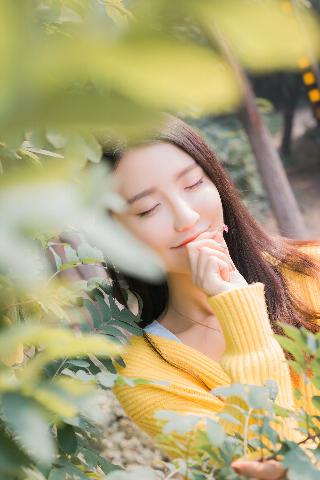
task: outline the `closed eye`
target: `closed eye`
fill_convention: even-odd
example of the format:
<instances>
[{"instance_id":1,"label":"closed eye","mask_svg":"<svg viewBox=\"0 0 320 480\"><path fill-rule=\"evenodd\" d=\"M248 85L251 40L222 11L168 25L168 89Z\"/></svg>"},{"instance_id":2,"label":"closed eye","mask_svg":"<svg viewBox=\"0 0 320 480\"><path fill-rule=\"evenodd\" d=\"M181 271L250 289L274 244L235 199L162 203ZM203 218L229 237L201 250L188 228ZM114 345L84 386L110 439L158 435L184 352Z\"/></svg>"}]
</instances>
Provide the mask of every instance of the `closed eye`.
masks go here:
<instances>
[{"instance_id":1,"label":"closed eye","mask_svg":"<svg viewBox=\"0 0 320 480\"><path fill-rule=\"evenodd\" d=\"M196 183L192 185L185 188L187 190L191 190L197 187L203 183L203 178L205 177L201 177ZM155 210L155 209L159 204L156 205L156 206L151 209L140 213L136 215L140 217L141 217L145 216L149 214L153 211Z\"/></svg>"}]
</instances>

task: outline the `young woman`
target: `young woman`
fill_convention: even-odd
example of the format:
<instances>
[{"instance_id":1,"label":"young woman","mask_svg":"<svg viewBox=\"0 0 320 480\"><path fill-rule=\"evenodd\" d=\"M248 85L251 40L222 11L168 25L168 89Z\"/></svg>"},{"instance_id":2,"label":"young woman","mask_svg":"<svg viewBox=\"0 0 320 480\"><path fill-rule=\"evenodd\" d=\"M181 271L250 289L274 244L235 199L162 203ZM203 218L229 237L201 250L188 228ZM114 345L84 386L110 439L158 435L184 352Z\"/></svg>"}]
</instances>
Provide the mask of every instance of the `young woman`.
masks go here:
<instances>
[{"instance_id":1,"label":"young woman","mask_svg":"<svg viewBox=\"0 0 320 480\"><path fill-rule=\"evenodd\" d=\"M111 212L130 232L159 254L166 267L166 277L162 284L152 284L109 268L114 282L114 293L118 300L127 306L120 285L124 278L130 291L139 295L143 301L142 312L144 335L130 337L124 357L126 367L119 367L118 372L128 377L143 377L153 382L134 386L123 385L114 387L114 392L126 412L136 424L153 437L161 431L161 422L154 417L155 411L164 409L216 419L216 413L223 408L223 399L211 394L210 389L237 382L261 385L268 379L276 380L279 388L277 403L289 408L299 404L312 413L311 397L315 388L305 384L289 367L284 353L272 332L283 333L277 321L317 331L320 323L320 242L294 241L278 236L270 236L258 225L243 204L235 187L213 152L200 135L180 119L167 115L160 131L151 139L138 145L112 149L105 145L105 157L112 165L118 191L127 201L128 208L123 212ZM275 462L239 461L233 464L239 473L256 478L284 478L285 473L281 465ZM171 459L181 454L176 439L183 445L186 437L172 433L169 443L162 445L163 450ZM299 385L302 396L298 403L293 397L293 387ZM284 435L293 438L290 427L284 423L281 428ZM235 426L225 425L227 431L235 431Z\"/></svg>"}]
</instances>

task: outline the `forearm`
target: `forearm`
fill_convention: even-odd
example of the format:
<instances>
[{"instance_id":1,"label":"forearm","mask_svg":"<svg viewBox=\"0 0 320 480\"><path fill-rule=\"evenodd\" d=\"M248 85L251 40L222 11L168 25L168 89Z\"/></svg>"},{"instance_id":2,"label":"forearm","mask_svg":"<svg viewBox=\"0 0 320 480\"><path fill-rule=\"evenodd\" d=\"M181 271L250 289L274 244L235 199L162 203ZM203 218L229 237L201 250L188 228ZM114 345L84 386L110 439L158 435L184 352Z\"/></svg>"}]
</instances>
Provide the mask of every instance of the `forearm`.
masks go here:
<instances>
[{"instance_id":1,"label":"forearm","mask_svg":"<svg viewBox=\"0 0 320 480\"><path fill-rule=\"evenodd\" d=\"M275 381L278 386L278 395L275 402L285 408L294 409L294 399L289 367L282 349L273 334L268 316L264 293L264 284L256 283L225 292L216 296L210 296L208 300L219 321L225 338L226 348L220 360L221 365L234 383L262 385L269 379ZM278 429L280 434L287 434L288 428L293 435L294 425L284 423L282 428Z\"/></svg>"}]
</instances>

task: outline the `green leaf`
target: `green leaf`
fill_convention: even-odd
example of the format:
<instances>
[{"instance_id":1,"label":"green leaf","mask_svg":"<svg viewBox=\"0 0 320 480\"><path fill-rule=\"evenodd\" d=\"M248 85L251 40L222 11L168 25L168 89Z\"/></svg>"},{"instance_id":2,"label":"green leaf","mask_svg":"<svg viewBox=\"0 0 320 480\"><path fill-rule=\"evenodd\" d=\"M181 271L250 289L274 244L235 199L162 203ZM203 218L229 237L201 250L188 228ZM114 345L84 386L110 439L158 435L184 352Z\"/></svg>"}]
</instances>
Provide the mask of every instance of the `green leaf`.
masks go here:
<instances>
[{"instance_id":1,"label":"green leaf","mask_svg":"<svg viewBox=\"0 0 320 480\"><path fill-rule=\"evenodd\" d=\"M208 27L217 26L218 31L243 66L249 70L257 72L266 72L272 70L285 70L297 68L299 60L309 50L311 56L318 58L319 53L320 37L316 17L312 17L310 13L304 8L293 9L288 11L281 7L277 1L259 2L230 0L226 2L200 2L199 8L195 3L196 13ZM304 32L308 32L308 36L304 36Z\"/></svg>"},{"instance_id":2,"label":"green leaf","mask_svg":"<svg viewBox=\"0 0 320 480\"><path fill-rule=\"evenodd\" d=\"M116 359L115 357L116 364L117 362L120 366L125 367L126 367L125 361L124 361L122 357L117 357Z\"/></svg>"},{"instance_id":3,"label":"green leaf","mask_svg":"<svg viewBox=\"0 0 320 480\"><path fill-rule=\"evenodd\" d=\"M289 352L292 353L295 358L299 363L303 364L304 360L304 356L303 352L296 342L288 338L281 335L275 334L274 335L275 337L283 348Z\"/></svg>"},{"instance_id":4,"label":"green leaf","mask_svg":"<svg viewBox=\"0 0 320 480\"><path fill-rule=\"evenodd\" d=\"M72 359L66 361L66 364L70 364L74 366L82 368L86 368L90 367L90 363L84 360L80 360Z\"/></svg>"},{"instance_id":5,"label":"green leaf","mask_svg":"<svg viewBox=\"0 0 320 480\"><path fill-rule=\"evenodd\" d=\"M61 467L51 471L48 480L58 480L62 479L64 480L71 477L71 479L78 480L88 480L88 478L86 474L70 462L63 458L59 460L59 464L61 464ZM64 476L59 476L62 472Z\"/></svg>"},{"instance_id":6,"label":"green leaf","mask_svg":"<svg viewBox=\"0 0 320 480\"><path fill-rule=\"evenodd\" d=\"M69 245L65 245L64 248L64 250L66 258L66 263L73 265L76 265L80 263L79 258L76 251Z\"/></svg>"},{"instance_id":7,"label":"green leaf","mask_svg":"<svg viewBox=\"0 0 320 480\"><path fill-rule=\"evenodd\" d=\"M222 426L213 420L209 418L207 418L207 424L206 431L209 439L212 444L216 447L221 447L225 440L226 436L222 427Z\"/></svg>"},{"instance_id":8,"label":"green leaf","mask_svg":"<svg viewBox=\"0 0 320 480\"><path fill-rule=\"evenodd\" d=\"M218 55L214 50L195 42L177 40L173 35L158 34L155 30L147 29L141 24L139 35L133 34L126 37L123 42L118 42L109 54L106 66L112 74L118 88L131 98L156 108L164 108L169 107L197 114L215 111L233 106L239 101L239 92L234 73L223 57Z\"/></svg>"},{"instance_id":9,"label":"green leaf","mask_svg":"<svg viewBox=\"0 0 320 480\"><path fill-rule=\"evenodd\" d=\"M59 445L64 452L68 454L73 454L76 452L78 444L77 437L74 429L71 425L67 424L62 425L64 426L58 428L57 431L57 437Z\"/></svg>"},{"instance_id":10,"label":"green leaf","mask_svg":"<svg viewBox=\"0 0 320 480\"><path fill-rule=\"evenodd\" d=\"M120 320L121 319L121 315L120 311L115 302L112 296L113 295L108 295L109 302L111 313L113 318Z\"/></svg>"},{"instance_id":11,"label":"green leaf","mask_svg":"<svg viewBox=\"0 0 320 480\"><path fill-rule=\"evenodd\" d=\"M126 337L122 331L112 326L108 325L103 329L103 333L106 335L110 335L117 338L122 338L126 339Z\"/></svg>"},{"instance_id":12,"label":"green leaf","mask_svg":"<svg viewBox=\"0 0 320 480\"><path fill-rule=\"evenodd\" d=\"M276 381L269 379L267 379L265 383L265 384L268 389L269 393L269 397L271 401L275 401L277 397L279 389Z\"/></svg>"},{"instance_id":13,"label":"green leaf","mask_svg":"<svg viewBox=\"0 0 320 480\"><path fill-rule=\"evenodd\" d=\"M178 414L178 413L165 410L159 410L153 415L158 419L163 420L167 420L167 424L162 427L163 434L168 434L174 431L181 434L185 434L188 432L192 431L197 424L201 418L200 416L192 415L191 414L187 415Z\"/></svg>"},{"instance_id":14,"label":"green leaf","mask_svg":"<svg viewBox=\"0 0 320 480\"><path fill-rule=\"evenodd\" d=\"M314 406L318 409L320 409L320 396L313 396L312 398L312 402Z\"/></svg>"},{"instance_id":15,"label":"green leaf","mask_svg":"<svg viewBox=\"0 0 320 480\"><path fill-rule=\"evenodd\" d=\"M80 451L84 458L86 463L89 467L93 469L97 467L97 465L102 469L105 474L109 474L110 472L119 470L123 471L123 468L118 465L114 465L110 463L104 458L102 457L94 451L82 447Z\"/></svg>"},{"instance_id":16,"label":"green leaf","mask_svg":"<svg viewBox=\"0 0 320 480\"><path fill-rule=\"evenodd\" d=\"M96 294L95 297L95 299L98 303L102 313L102 323L108 323L111 318L111 314L109 306L106 303L104 299L101 295L102 294Z\"/></svg>"},{"instance_id":17,"label":"green leaf","mask_svg":"<svg viewBox=\"0 0 320 480\"><path fill-rule=\"evenodd\" d=\"M107 388L111 388L114 384L117 378L117 375L112 373L106 372L99 372L96 376L97 379L99 383L103 386Z\"/></svg>"},{"instance_id":18,"label":"green leaf","mask_svg":"<svg viewBox=\"0 0 320 480\"><path fill-rule=\"evenodd\" d=\"M66 135L61 132L56 130L51 129L46 131L46 137L47 139L55 148L60 149L64 148L66 146L68 139L67 135Z\"/></svg>"},{"instance_id":19,"label":"green leaf","mask_svg":"<svg viewBox=\"0 0 320 480\"><path fill-rule=\"evenodd\" d=\"M136 326L129 323L126 323L122 321L118 321L114 324L117 325L118 325L129 332L133 333L135 335L139 336L143 336L143 329L137 325Z\"/></svg>"},{"instance_id":20,"label":"green leaf","mask_svg":"<svg viewBox=\"0 0 320 480\"><path fill-rule=\"evenodd\" d=\"M292 339L302 348L304 346L307 339L307 334L305 333L303 328L300 329L296 327L294 327L283 322L279 322L279 324L283 329L286 335Z\"/></svg>"},{"instance_id":21,"label":"green leaf","mask_svg":"<svg viewBox=\"0 0 320 480\"><path fill-rule=\"evenodd\" d=\"M226 387L219 387L211 390L211 394L224 397L231 397L233 396L238 397L242 399L247 402L248 396L248 387L242 384L237 384L235 383L231 385Z\"/></svg>"},{"instance_id":22,"label":"green leaf","mask_svg":"<svg viewBox=\"0 0 320 480\"><path fill-rule=\"evenodd\" d=\"M117 374L117 372L113 364L111 359L109 358L101 358L100 360L107 369L112 373Z\"/></svg>"},{"instance_id":23,"label":"green leaf","mask_svg":"<svg viewBox=\"0 0 320 480\"><path fill-rule=\"evenodd\" d=\"M287 477L291 480L319 480L319 470L314 466L312 464L306 453L302 449L302 448L292 442L286 442L288 447L289 447L287 451L283 453L284 460L282 462L283 466L288 469Z\"/></svg>"},{"instance_id":24,"label":"green leaf","mask_svg":"<svg viewBox=\"0 0 320 480\"><path fill-rule=\"evenodd\" d=\"M48 477L48 480L65 480L67 472L66 471L64 468L55 468L51 470Z\"/></svg>"},{"instance_id":25,"label":"green leaf","mask_svg":"<svg viewBox=\"0 0 320 480\"><path fill-rule=\"evenodd\" d=\"M98 329L101 327L101 322L100 315L94 303L87 299L84 299L84 306L86 307L90 314L95 328Z\"/></svg>"},{"instance_id":26,"label":"green leaf","mask_svg":"<svg viewBox=\"0 0 320 480\"><path fill-rule=\"evenodd\" d=\"M249 405L251 408L258 409L265 409L270 411L272 409L272 405L270 400L269 397L269 390L267 387L263 386L250 385L250 391L249 389L248 399Z\"/></svg>"},{"instance_id":27,"label":"green leaf","mask_svg":"<svg viewBox=\"0 0 320 480\"><path fill-rule=\"evenodd\" d=\"M77 254L83 263L99 263L104 261L104 257L102 252L97 248L92 246L85 242L78 246L77 250Z\"/></svg>"},{"instance_id":28,"label":"green leaf","mask_svg":"<svg viewBox=\"0 0 320 480\"><path fill-rule=\"evenodd\" d=\"M0 473L6 472L7 473L13 473L18 471L21 466L28 466L31 464L31 460L21 448L8 434L4 428L2 422L0 422L0 446L1 444L0 453ZM1 474L1 478L7 478L3 477Z\"/></svg>"},{"instance_id":29,"label":"green leaf","mask_svg":"<svg viewBox=\"0 0 320 480\"><path fill-rule=\"evenodd\" d=\"M82 137L85 143L85 150L86 158L92 162L96 163L100 162L100 161L102 154L102 148L94 136L88 133L84 133L83 132Z\"/></svg>"},{"instance_id":30,"label":"green leaf","mask_svg":"<svg viewBox=\"0 0 320 480\"><path fill-rule=\"evenodd\" d=\"M293 415L293 414L292 410L286 408L276 404L274 406L274 411L276 415L283 417L289 417Z\"/></svg>"},{"instance_id":31,"label":"green leaf","mask_svg":"<svg viewBox=\"0 0 320 480\"><path fill-rule=\"evenodd\" d=\"M317 388L320 389L320 377L318 376L314 377L311 380L312 384Z\"/></svg>"},{"instance_id":32,"label":"green leaf","mask_svg":"<svg viewBox=\"0 0 320 480\"><path fill-rule=\"evenodd\" d=\"M107 480L157 480L157 477L155 471L149 467L140 466L133 469L135 470L129 471L119 471L121 470L114 471L108 474Z\"/></svg>"},{"instance_id":33,"label":"green leaf","mask_svg":"<svg viewBox=\"0 0 320 480\"><path fill-rule=\"evenodd\" d=\"M62 266L62 261L59 255L55 252L54 248L50 247L49 249L54 258L57 270L60 270L61 264Z\"/></svg>"},{"instance_id":34,"label":"green leaf","mask_svg":"<svg viewBox=\"0 0 320 480\"><path fill-rule=\"evenodd\" d=\"M15 393L8 393L3 395L3 411L4 417L10 429L26 452L39 463L46 465L50 465L56 452L52 436L49 429L49 425L43 414L41 407L33 400Z\"/></svg>"},{"instance_id":35,"label":"green leaf","mask_svg":"<svg viewBox=\"0 0 320 480\"><path fill-rule=\"evenodd\" d=\"M220 418L226 421L236 425L242 425L242 422L240 421L232 415L226 412L219 412L218 415Z\"/></svg>"}]
</instances>

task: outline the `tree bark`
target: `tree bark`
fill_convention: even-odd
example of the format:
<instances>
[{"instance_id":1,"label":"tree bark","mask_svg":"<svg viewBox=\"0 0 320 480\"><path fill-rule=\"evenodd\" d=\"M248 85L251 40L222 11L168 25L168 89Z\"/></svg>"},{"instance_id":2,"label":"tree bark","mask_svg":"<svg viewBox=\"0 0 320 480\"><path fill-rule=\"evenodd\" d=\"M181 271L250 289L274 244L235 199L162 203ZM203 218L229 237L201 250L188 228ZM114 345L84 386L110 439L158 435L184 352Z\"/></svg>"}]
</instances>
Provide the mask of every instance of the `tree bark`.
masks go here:
<instances>
[{"instance_id":1,"label":"tree bark","mask_svg":"<svg viewBox=\"0 0 320 480\"><path fill-rule=\"evenodd\" d=\"M287 177L286 173L279 155L273 144L271 136L257 107L253 90L246 75L242 71L242 76L244 91L243 103L239 113L239 117L248 137L260 173L279 227L280 233L288 237L295 238L307 238L307 229Z\"/></svg>"},{"instance_id":2,"label":"tree bark","mask_svg":"<svg viewBox=\"0 0 320 480\"><path fill-rule=\"evenodd\" d=\"M236 77L239 88L242 94L242 105L239 111L239 118L245 130L256 160L257 166L269 198L271 206L278 224L279 230L281 234L290 238L303 239L308 237L308 232L289 182L279 154L273 144L271 136L257 107L255 95L248 78L244 70L230 47L223 34L216 24L209 27L206 25L202 25L202 31L206 36L209 42L215 49L218 45L221 52L229 63Z\"/></svg>"}]
</instances>

